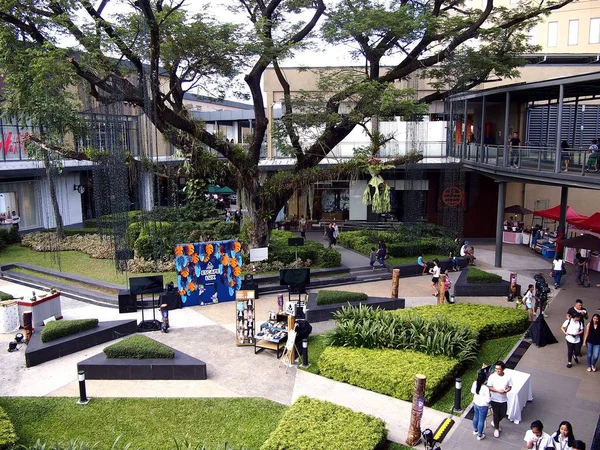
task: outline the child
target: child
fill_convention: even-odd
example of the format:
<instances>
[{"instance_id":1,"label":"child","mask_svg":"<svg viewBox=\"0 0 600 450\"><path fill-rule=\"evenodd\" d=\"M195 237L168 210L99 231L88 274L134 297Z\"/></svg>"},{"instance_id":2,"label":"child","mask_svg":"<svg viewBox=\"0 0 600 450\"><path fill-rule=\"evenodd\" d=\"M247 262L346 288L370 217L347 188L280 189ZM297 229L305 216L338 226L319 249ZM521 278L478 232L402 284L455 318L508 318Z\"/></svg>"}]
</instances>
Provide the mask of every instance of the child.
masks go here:
<instances>
[{"instance_id":1,"label":"child","mask_svg":"<svg viewBox=\"0 0 600 450\"><path fill-rule=\"evenodd\" d=\"M445 273L444 288L444 294L446 303L450 303L450 294L449 289L451 286L451 282L449 278L449 271L445 269L444 275Z\"/></svg>"},{"instance_id":2,"label":"child","mask_svg":"<svg viewBox=\"0 0 600 450\"><path fill-rule=\"evenodd\" d=\"M525 306L525 308L528 312L530 321L534 321L534 295L533 293L534 289L534 285L530 284L526 293L524 297L523 298L523 302Z\"/></svg>"},{"instance_id":3,"label":"child","mask_svg":"<svg viewBox=\"0 0 600 450\"><path fill-rule=\"evenodd\" d=\"M417 261L418 265L422 267L422 275L425 275L427 271L427 262L423 260L423 253L421 252L418 257Z\"/></svg>"},{"instance_id":4,"label":"child","mask_svg":"<svg viewBox=\"0 0 600 450\"><path fill-rule=\"evenodd\" d=\"M450 259L452 264L452 270L455 271L459 271L460 269L460 268L457 257L455 256L453 251L450 251L449 256Z\"/></svg>"},{"instance_id":5,"label":"child","mask_svg":"<svg viewBox=\"0 0 600 450\"><path fill-rule=\"evenodd\" d=\"M372 247L369 255L370 263L369 263L372 269L373 271L374 269L374 264L377 258L377 252L375 248L376 247Z\"/></svg>"}]
</instances>

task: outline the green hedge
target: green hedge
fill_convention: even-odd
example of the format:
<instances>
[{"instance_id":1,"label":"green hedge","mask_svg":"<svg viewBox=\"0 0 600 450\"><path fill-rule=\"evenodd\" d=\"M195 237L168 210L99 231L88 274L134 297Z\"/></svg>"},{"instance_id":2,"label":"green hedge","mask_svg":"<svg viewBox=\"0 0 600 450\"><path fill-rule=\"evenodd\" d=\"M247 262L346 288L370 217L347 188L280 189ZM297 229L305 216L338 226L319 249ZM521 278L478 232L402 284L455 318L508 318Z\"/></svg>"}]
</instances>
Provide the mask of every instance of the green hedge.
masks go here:
<instances>
[{"instance_id":1,"label":"green hedge","mask_svg":"<svg viewBox=\"0 0 600 450\"><path fill-rule=\"evenodd\" d=\"M296 401L285 413L277 428L273 432L260 450L358 450L373 450L381 447L386 441L387 431L383 420L328 402L301 396Z\"/></svg>"},{"instance_id":2,"label":"green hedge","mask_svg":"<svg viewBox=\"0 0 600 450\"><path fill-rule=\"evenodd\" d=\"M72 335L98 327L98 319L81 319L79 320L62 320L49 322L43 329L41 335L41 341L44 343L63 337Z\"/></svg>"},{"instance_id":3,"label":"green hedge","mask_svg":"<svg viewBox=\"0 0 600 450\"><path fill-rule=\"evenodd\" d=\"M18 233L18 224L14 224L16 225L11 226L10 230L4 229L0 229L0 250L2 250L9 245L20 242L20 236Z\"/></svg>"},{"instance_id":4,"label":"green hedge","mask_svg":"<svg viewBox=\"0 0 600 450\"><path fill-rule=\"evenodd\" d=\"M317 305L325 305L336 304L361 301L362 302L366 301L368 298L367 294L358 292L351 292L332 290L320 290L317 295Z\"/></svg>"},{"instance_id":5,"label":"green hedge","mask_svg":"<svg viewBox=\"0 0 600 450\"><path fill-rule=\"evenodd\" d=\"M12 448L17 443L18 438L13 425L10 419L4 410L0 407L0 449L7 449Z\"/></svg>"},{"instance_id":6,"label":"green hedge","mask_svg":"<svg viewBox=\"0 0 600 450\"><path fill-rule=\"evenodd\" d=\"M319 368L323 376L406 401L411 401L415 375L424 374L427 378L425 400L429 403L452 379L460 364L459 360L448 358L444 356L432 356L409 350L372 349L337 347L326 347L319 360Z\"/></svg>"},{"instance_id":7,"label":"green hedge","mask_svg":"<svg viewBox=\"0 0 600 450\"><path fill-rule=\"evenodd\" d=\"M0 301L3 301L12 299L14 297L10 294L6 293L2 291L0 291Z\"/></svg>"},{"instance_id":8,"label":"green hedge","mask_svg":"<svg viewBox=\"0 0 600 450\"><path fill-rule=\"evenodd\" d=\"M305 240L304 245L298 247L298 258L305 260L310 259L315 266L324 267L337 267L341 265L341 255L336 249L327 249L320 243L308 240ZM297 237L297 235L290 231L272 230L269 244L269 262L279 261L286 265L292 264L296 258L296 248L288 246L288 239Z\"/></svg>"},{"instance_id":9,"label":"green hedge","mask_svg":"<svg viewBox=\"0 0 600 450\"><path fill-rule=\"evenodd\" d=\"M145 336L139 335L134 335L119 342L111 345L105 348L104 352L107 358L128 359L174 359L174 353L172 349L165 345Z\"/></svg>"},{"instance_id":10,"label":"green hedge","mask_svg":"<svg viewBox=\"0 0 600 450\"><path fill-rule=\"evenodd\" d=\"M500 275L494 274L475 268L469 268L467 274L467 283L472 284L494 284L502 282L502 277Z\"/></svg>"},{"instance_id":11,"label":"green hedge","mask_svg":"<svg viewBox=\"0 0 600 450\"><path fill-rule=\"evenodd\" d=\"M513 335L523 333L529 326L528 316L527 312L520 309L488 305L468 303L460 303L452 305L430 305L413 308L409 311L405 310L390 311L389 314L406 315L413 313L426 318L441 317L448 321L469 327L472 331L478 335L480 340L485 340L493 338Z\"/></svg>"},{"instance_id":12,"label":"green hedge","mask_svg":"<svg viewBox=\"0 0 600 450\"><path fill-rule=\"evenodd\" d=\"M384 310L375 310L369 306L362 306L356 307L344 307L341 311L337 311L334 316L338 324L336 328L326 333L326 345L345 347L379 349L383 348L400 350L408 349L424 353L432 356L441 355L460 360L462 364L476 359L478 341L477 336L468 326L450 321L445 317L439 316L423 318L409 310L408 314L396 315Z\"/></svg>"}]
</instances>

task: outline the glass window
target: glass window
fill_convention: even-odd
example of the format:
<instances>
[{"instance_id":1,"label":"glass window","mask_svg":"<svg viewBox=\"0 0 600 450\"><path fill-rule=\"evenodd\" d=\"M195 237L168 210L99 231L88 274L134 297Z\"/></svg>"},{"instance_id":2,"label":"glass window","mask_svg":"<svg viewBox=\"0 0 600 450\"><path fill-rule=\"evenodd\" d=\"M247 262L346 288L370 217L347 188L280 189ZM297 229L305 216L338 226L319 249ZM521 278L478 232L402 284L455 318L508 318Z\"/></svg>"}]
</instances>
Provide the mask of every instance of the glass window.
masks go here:
<instances>
[{"instance_id":1,"label":"glass window","mask_svg":"<svg viewBox=\"0 0 600 450\"><path fill-rule=\"evenodd\" d=\"M578 43L579 25L579 20L569 20L568 46L569 45L577 45Z\"/></svg>"},{"instance_id":2,"label":"glass window","mask_svg":"<svg viewBox=\"0 0 600 450\"><path fill-rule=\"evenodd\" d=\"M589 42L592 44L596 44L600 43L600 18L592 18L590 21L590 33Z\"/></svg>"},{"instance_id":3,"label":"glass window","mask_svg":"<svg viewBox=\"0 0 600 450\"><path fill-rule=\"evenodd\" d=\"M549 22L548 25L548 37L547 46L550 47L556 47L557 45L558 31L558 22Z\"/></svg>"}]
</instances>

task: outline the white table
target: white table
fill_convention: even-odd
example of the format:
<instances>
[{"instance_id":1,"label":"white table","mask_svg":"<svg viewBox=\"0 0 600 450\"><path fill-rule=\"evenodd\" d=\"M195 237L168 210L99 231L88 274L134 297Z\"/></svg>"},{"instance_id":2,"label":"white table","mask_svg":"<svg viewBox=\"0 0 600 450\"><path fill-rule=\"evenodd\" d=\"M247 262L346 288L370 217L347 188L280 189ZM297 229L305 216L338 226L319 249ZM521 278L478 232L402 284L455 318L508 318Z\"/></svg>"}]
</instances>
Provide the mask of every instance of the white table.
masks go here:
<instances>
[{"instance_id":1,"label":"white table","mask_svg":"<svg viewBox=\"0 0 600 450\"><path fill-rule=\"evenodd\" d=\"M531 380L530 374L510 369L505 369L505 373L511 377L513 384L512 388L507 395L508 400L507 407L507 415L509 420L517 424L521 421L521 412L528 402L533 400Z\"/></svg>"}]
</instances>

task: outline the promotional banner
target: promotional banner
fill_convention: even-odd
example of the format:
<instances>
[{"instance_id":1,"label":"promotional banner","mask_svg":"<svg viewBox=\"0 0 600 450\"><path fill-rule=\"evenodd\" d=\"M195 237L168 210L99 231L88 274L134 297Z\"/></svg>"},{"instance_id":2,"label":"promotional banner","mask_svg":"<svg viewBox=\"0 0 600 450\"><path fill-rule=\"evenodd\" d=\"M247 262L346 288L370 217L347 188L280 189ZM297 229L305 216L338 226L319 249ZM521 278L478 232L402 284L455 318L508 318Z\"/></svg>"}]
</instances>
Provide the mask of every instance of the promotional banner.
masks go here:
<instances>
[{"instance_id":1,"label":"promotional banner","mask_svg":"<svg viewBox=\"0 0 600 450\"><path fill-rule=\"evenodd\" d=\"M191 306L212 304L225 301L233 301L235 297L235 290L241 288L241 268L242 262L241 243L236 240L229 240L189 244L178 244L175 248L175 262L177 273L177 285L183 306Z\"/></svg>"}]
</instances>

